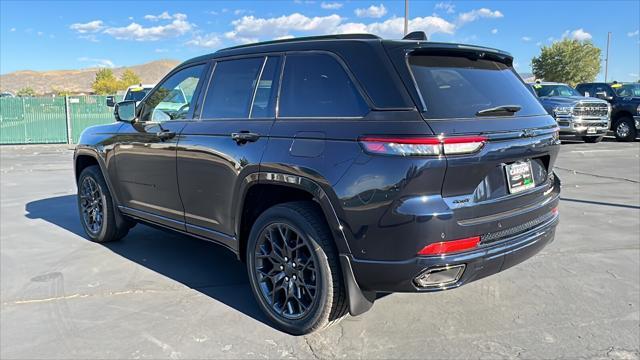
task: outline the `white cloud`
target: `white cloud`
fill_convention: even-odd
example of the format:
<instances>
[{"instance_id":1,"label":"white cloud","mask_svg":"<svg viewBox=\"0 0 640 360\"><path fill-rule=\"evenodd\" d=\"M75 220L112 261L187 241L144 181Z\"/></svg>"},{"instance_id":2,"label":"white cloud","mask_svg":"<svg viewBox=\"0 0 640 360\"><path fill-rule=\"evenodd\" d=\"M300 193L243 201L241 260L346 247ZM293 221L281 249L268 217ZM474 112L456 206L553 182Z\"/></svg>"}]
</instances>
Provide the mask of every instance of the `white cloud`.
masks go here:
<instances>
[{"instance_id":1,"label":"white cloud","mask_svg":"<svg viewBox=\"0 0 640 360\"><path fill-rule=\"evenodd\" d=\"M501 18L505 16L498 10L494 11L486 8L482 8L480 9L475 9L468 12L460 13L458 17L458 23L463 24L474 21L480 18Z\"/></svg>"},{"instance_id":2,"label":"white cloud","mask_svg":"<svg viewBox=\"0 0 640 360\"><path fill-rule=\"evenodd\" d=\"M447 14L451 14L455 12L455 5L449 2L440 2L435 5L435 9L438 10L444 10Z\"/></svg>"},{"instance_id":3,"label":"white cloud","mask_svg":"<svg viewBox=\"0 0 640 360\"><path fill-rule=\"evenodd\" d=\"M521 36L521 40L525 42L529 42L533 39L532 38L527 36L523 36L522 38Z\"/></svg>"},{"instance_id":4,"label":"white cloud","mask_svg":"<svg viewBox=\"0 0 640 360\"><path fill-rule=\"evenodd\" d=\"M359 8L354 11L356 15L356 16L361 17L380 18L387 14L387 10L383 4L378 5L380 6L372 5L367 8Z\"/></svg>"},{"instance_id":5,"label":"white cloud","mask_svg":"<svg viewBox=\"0 0 640 360\"><path fill-rule=\"evenodd\" d=\"M562 38L569 38L575 40L581 41L590 40L592 39L592 35L581 28L571 31L568 30L563 33Z\"/></svg>"},{"instance_id":6,"label":"white cloud","mask_svg":"<svg viewBox=\"0 0 640 360\"><path fill-rule=\"evenodd\" d=\"M639 74L637 73L629 73L628 75L633 78L638 78L639 76Z\"/></svg>"},{"instance_id":7,"label":"white cloud","mask_svg":"<svg viewBox=\"0 0 640 360\"><path fill-rule=\"evenodd\" d=\"M639 36L640 34L640 29L632 32L628 32L627 35L629 37Z\"/></svg>"},{"instance_id":8,"label":"white cloud","mask_svg":"<svg viewBox=\"0 0 640 360\"><path fill-rule=\"evenodd\" d=\"M97 35L92 34L88 34L86 35L79 35L78 38L88 40L88 41L96 43L99 42L99 41L96 36Z\"/></svg>"},{"instance_id":9,"label":"white cloud","mask_svg":"<svg viewBox=\"0 0 640 360\"><path fill-rule=\"evenodd\" d=\"M113 68L116 66L115 65L112 60L106 59L95 58L83 57L76 59L81 62L88 62L93 63L90 67L102 67Z\"/></svg>"},{"instance_id":10,"label":"white cloud","mask_svg":"<svg viewBox=\"0 0 640 360\"><path fill-rule=\"evenodd\" d=\"M223 39L228 39L240 43L248 43L279 38L302 35L346 33L371 33L386 38L401 38L403 34L404 23L403 18L394 16L383 21L365 22L346 22L346 18L336 14L325 16L310 17L299 13L294 13L277 17L265 18L253 16L244 16L231 22L234 29L218 36ZM487 9L477 9L459 16L454 23L436 15L412 18L409 22L410 31L423 31L429 36L439 33L452 35L459 28L472 21L482 18L496 18L504 16L500 12ZM493 29L491 34L496 34L499 29ZM196 37L195 40L203 41Z\"/></svg>"},{"instance_id":11,"label":"white cloud","mask_svg":"<svg viewBox=\"0 0 640 360\"><path fill-rule=\"evenodd\" d=\"M339 26L337 30L338 33L370 33L378 35L385 38L398 38L402 37L404 28L404 19L399 17L395 17L382 22L376 22L367 24L359 23L346 23ZM429 36L436 33L454 34L455 30L455 25L441 18L432 16L414 18L409 20L409 27L411 31L424 31Z\"/></svg>"},{"instance_id":12,"label":"white cloud","mask_svg":"<svg viewBox=\"0 0 640 360\"><path fill-rule=\"evenodd\" d=\"M170 20L173 18L166 10L159 15L146 15L145 14L144 19L152 21L166 20Z\"/></svg>"},{"instance_id":13,"label":"white cloud","mask_svg":"<svg viewBox=\"0 0 640 360\"><path fill-rule=\"evenodd\" d=\"M75 23L71 25L70 24L70 29L82 34L84 33L88 33L97 32L103 29L104 28L103 21L101 20L95 20L85 23Z\"/></svg>"},{"instance_id":14,"label":"white cloud","mask_svg":"<svg viewBox=\"0 0 640 360\"><path fill-rule=\"evenodd\" d=\"M10 30L10 32L15 32L16 30L15 26L14 28L13 26Z\"/></svg>"},{"instance_id":15,"label":"white cloud","mask_svg":"<svg viewBox=\"0 0 640 360\"><path fill-rule=\"evenodd\" d=\"M495 34L494 35L498 33L498 29L496 28L495 28L491 30L491 34Z\"/></svg>"},{"instance_id":16,"label":"white cloud","mask_svg":"<svg viewBox=\"0 0 640 360\"><path fill-rule=\"evenodd\" d=\"M38 36L42 36L45 34L41 31L38 31L37 34Z\"/></svg>"},{"instance_id":17,"label":"white cloud","mask_svg":"<svg viewBox=\"0 0 640 360\"><path fill-rule=\"evenodd\" d=\"M323 1L320 5L322 9L332 10L336 10L342 8L343 4L338 2L325 2Z\"/></svg>"},{"instance_id":18,"label":"white cloud","mask_svg":"<svg viewBox=\"0 0 640 360\"><path fill-rule=\"evenodd\" d=\"M299 13L292 14L273 18L259 18L252 16L245 16L232 22L234 30L225 33L225 37L242 43L255 42L259 37L266 38L273 38L288 35L290 31L310 32L319 33L332 33L342 21L341 17L335 14L322 17L315 17L311 18Z\"/></svg>"},{"instance_id":19,"label":"white cloud","mask_svg":"<svg viewBox=\"0 0 640 360\"><path fill-rule=\"evenodd\" d=\"M273 40L280 40L291 39L295 37L292 35L286 35L278 37L277 37Z\"/></svg>"},{"instance_id":20,"label":"white cloud","mask_svg":"<svg viewBox=\"0 0 640 360\"><path fill-rule=\"evenodd\" d=\"M149 27L145 27L137 23L133 22L125 27L111 27L104 30L103 32L116 38L117 39L143 41L152 41L184 35L192 29L194 25L187 21L187 15L181 13L177 13L169 16L171 16L172 21L168 24Z\"/></svg>"},{"instance_id":21,"label":"white cloud","mask_svg":"<svg viewBox=\"0 0 640 360\"><path fill-rule=\"evenodd\" d=\"M162 48L156 48L154 51L154 52L159 53L164 53L168 52L168 49Z\"/></svg>"},{"instance_id":22,"label":"white cloud","mask_svg":"<svg viewBox=\"0 0 640 360\"><path fill-rule=\"evenodd\" d=\"M203 35L199 35L188 41L185 43L188 45L206 48L214 48L219 47L222 41L218 35L213 33L211 34Z\"/></svg>"}]
</instances>

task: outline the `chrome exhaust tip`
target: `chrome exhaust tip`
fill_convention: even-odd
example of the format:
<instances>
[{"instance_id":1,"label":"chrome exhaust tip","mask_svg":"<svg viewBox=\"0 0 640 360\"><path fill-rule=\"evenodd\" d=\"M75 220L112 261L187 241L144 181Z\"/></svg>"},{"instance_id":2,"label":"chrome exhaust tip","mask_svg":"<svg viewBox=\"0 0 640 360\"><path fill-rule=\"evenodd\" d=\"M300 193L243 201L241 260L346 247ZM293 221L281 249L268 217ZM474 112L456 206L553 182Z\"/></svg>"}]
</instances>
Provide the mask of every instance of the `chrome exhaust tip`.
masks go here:
<instances>
[{"instance_id":1,"label":"chrome exhaust tip","mask_svg":"<svg viewBox=\"0 0 640 360\"><path fill-rule=\"evenodd\" d=\"M461 277L466 267L465 263L460 265L442 266L430 268L424 271L414 278L415 285L420 288L425 288L444 287L456 283Z\"/></svg>"}]
</instances>

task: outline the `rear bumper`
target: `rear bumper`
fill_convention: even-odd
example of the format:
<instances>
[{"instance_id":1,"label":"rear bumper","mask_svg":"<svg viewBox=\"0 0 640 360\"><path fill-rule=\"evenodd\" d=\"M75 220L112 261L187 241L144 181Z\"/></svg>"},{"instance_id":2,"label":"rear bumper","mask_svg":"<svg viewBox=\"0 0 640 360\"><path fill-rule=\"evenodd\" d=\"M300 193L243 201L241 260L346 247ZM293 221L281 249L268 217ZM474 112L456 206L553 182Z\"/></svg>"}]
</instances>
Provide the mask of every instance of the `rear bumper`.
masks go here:
<instances>
[{"instance_id":1,"label":"rear bumper","mask_svg":"<svg viewBox=\"0 0 640 360\"><path fill-rule=\"evenodd\" d=\"M556 227L559 221L558 215L554 214L551 219L536 227L518 235L493 243L482 245L477 249L471 251L442 256L421 256L403 261L381 261L361 260L350 258L352 269L359 286L363 291L378 292L427 292L444 290L454 288L499 272L522 262L536 254L554 239ZM413 282L417 276L430 269L456 265L464 265L465 269L458 281L443 286L424 288L419 287Z\"/></svg>"}]
</instances>

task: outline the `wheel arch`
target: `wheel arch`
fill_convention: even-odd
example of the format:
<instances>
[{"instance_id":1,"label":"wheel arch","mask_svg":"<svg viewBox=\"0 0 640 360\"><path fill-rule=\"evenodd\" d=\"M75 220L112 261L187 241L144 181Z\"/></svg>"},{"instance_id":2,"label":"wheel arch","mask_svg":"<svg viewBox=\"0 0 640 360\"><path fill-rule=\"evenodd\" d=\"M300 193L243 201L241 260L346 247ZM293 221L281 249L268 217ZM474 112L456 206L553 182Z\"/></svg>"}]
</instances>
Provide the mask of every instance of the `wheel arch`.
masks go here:
<instances>
[{"instance_id":1,"label":"wheel arch","mask_svg":"<svg viewBox=\"0 0 640 360\"><path fill-rule=\"evenodd\" d=\"M114 204L116 221L119 224L125 221L122 215L118 209L118 205L120 204L117 193L115 190L108 173L106 164L103 158L96 149L89 147L84 147L78 146L75 151L74 156L74 175L76 183L77 184L81 173L86 167L96 165L98 166L106 184Z\"/></svg>"},{"instance_id":2,"label":"wheel arch","mask_svg":"<svg viewBox=\"0 0 640 360\"><path fill-rule=\"evenodd\" d=\"M351 252L337 214L331 200L325 190L316 182L304 176L272 172L258 172L246 176L239 189L238 205L235 211L235 231L238 241L238 257L244 261L244 252L250 227L258 216L266 209L277 204L292 201L303 200L314 201L320 208L332 233L339 254L350 254ZM257 199L255 195L261 195Z\"/></svg>"},{"instance_id":3,"label":"wheel arch","mask_svg":"<svg viewBox=\"0 0 640 360\"><path fill-rule=\"evenodd\" d=\"M349 313L354 316L359 315L369 310L373 305L376 296L374 292L363 291L359 286L355 277L349 258L351 252L341 224L329 194L316 182L303 176L271 172L259 172L247 176L241 185L239 206L236 212L236 231L238 242L238 256L240 260L244 261L250 227L258 216L266 209L276 204L296 200L311 200L318 204L332 233L334 242L337 248L343 278L349 304ZM246 201L254 195L268 193L270 197L258 197L261 204L254 215L247 215L247 210L254 204L253 199ZM273 202L273 198L277 199L277 202Z\"/></svg>"},{"instance_id":4,"label":"wheel arch","mask_svg":"<svg viewBox=\"0 0 640 360\"><path fill-rule=\"evenodd\" d=\"M626 110L621 110L614 113L611 118L612 122L612 127L614 126L614 122L620 119L626 117L631 117L629 118L633 119L633 117L632 113Z\"/></svg>"}]
</instances>

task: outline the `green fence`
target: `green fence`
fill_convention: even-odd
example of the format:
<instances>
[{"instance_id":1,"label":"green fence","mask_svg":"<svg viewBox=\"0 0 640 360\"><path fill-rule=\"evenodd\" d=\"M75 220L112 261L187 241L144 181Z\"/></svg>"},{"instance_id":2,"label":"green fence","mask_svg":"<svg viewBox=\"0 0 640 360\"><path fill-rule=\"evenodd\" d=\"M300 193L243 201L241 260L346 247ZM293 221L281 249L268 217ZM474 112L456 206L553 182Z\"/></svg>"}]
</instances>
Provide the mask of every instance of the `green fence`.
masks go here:
<instances>
[{"instance_id":1,"label":"green fence","mask_svg":"<svg viewBox=\"0 0 640 360\"><path fill-rule=\"evenodd\" d=\"M68 97L48 97L0 98L0 144L58 143L73 143L77 142L82 131L87 127L94 125L110 123L114 121L113 108L106 107L106 96L70 96Z\"/></svg>"}]
</instances>

